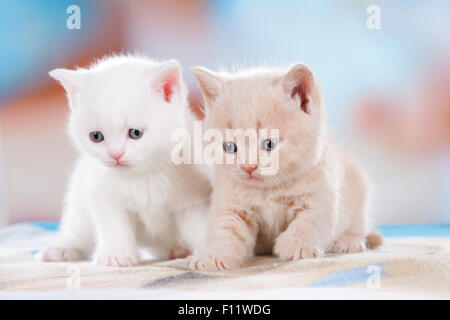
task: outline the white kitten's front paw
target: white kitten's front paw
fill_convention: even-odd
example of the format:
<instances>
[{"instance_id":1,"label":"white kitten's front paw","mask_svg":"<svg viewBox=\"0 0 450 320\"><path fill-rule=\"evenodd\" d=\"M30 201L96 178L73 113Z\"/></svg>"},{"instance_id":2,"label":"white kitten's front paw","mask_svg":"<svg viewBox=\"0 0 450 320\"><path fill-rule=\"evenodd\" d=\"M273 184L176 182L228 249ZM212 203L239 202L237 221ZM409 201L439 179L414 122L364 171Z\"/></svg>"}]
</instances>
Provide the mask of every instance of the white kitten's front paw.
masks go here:
<instances>
[{"instance_id":1,"label":"white kitten's front paw","mask_svg":"<svg viewBox=\"0 0 450 320\"><path fill-rule=\"evenodd\" d=\"M95 260L96 264L100 266L123 267L128 267L136 265L139 261L139 255L137 250L120 250L110 251L112 250L105 251L101 251L97 252Z\"/></svg>"},{"instance_id":2,"label":"white kitten's front paw","mask_svg":"<svg viewBox=\"0 0 450 320\"><path fill-rule=\"evenodd\" d=\"M345 236L341 236L337 241L336 240L331 250L334 253L356 253L366 251L365 240L366 239L358 237L350 236L343 235Z\"/></svg>"},{"instance_id":3,"label":"white kitten's front paw","mask_svg":"<svg viewBox=\"0 0 450 320\"><path fill-rule=\"evenodd\" d=\"M72 261L80 260L84 257L82 253L79 249L65 247L48 247L36 255L37 259L47 262L51 262Z\"/></svg>"},{"instance_id":4,"label":"white kitten's front paw","mask_svg":"<svg viewBox=\"0 0 450 320\"><path fill-rule=\"evenodd\" d=\"M217 271L233 269L241 267L243 263L242 259L237 257L220 257L212 255L195 255L187 258L187 265L190 269L194 270L205 271Z\"/></svg>"},{"instance_id":5,"label":"white kitten's front paw","mask_svg":"<svg viewBox=\"0 0 450 320\"><path fill-rule=\"evenodd\" d=\"M310 258L314 258L323 256L324 250L317 246L309 242L297 237L285 235L280 235L276 241L273 251L280 259L288 261Z\"/></svg>"}]
</instances>

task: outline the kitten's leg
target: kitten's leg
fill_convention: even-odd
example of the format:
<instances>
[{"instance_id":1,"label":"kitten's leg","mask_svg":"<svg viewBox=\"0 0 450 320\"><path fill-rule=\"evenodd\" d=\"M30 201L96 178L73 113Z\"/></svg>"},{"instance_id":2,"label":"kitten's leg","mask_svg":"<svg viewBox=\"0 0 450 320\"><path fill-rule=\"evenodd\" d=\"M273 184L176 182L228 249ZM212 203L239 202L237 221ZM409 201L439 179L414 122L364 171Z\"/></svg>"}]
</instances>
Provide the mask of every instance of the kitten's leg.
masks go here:
<instances>
[{"instance_id":1,"label":"kitten's leg","mask_svg":"<svg viewBox=\"0 0 450 320\"><path fill-rule=\"evenodd\" d=\"M257 224L251 220L248 211L241 209L224 209L222 210L214 210L213 222L209 226L207 243L205 248L199 252L188 258L187 263L188 267L194 270L220 270L231 269L239 267L243 264L244 260L252 256L255 244L257 233Z\"/></svg>"},{"instance_id":2,"label":"kitten's leg","mask_svg":"<svg viewBox=\"0 0 450 320\"><path fill-rule=\"evenodd\" d=\"M331 242L336 216L335 197L320 197L322 198L310 199L307 207L297 208L298 213L285 231L276 239L273 251L275 255L279 256L282 260L296 260L304 258L311 258L323 256L325 250Z\"/></svg>"},{"instance_id":3,"label":"kitten's leg","mask_svg":"<svg viewBox=\"0 0 450 320\"><path fill-rule=\"evenodd\" d=\"M92 222L86 209L78 207L69 204L65 209L58 234L55 243L38 253L37 258L47 262L70 261L80 260L89 258L94 248L94 232Z\"/></svg>"},{"instance_id":4,"label":"kitten's leg","mask_svg":"<svg viewBox=\"0 0 450 320\"><path fill-rule=\"evenodd\" d=\"M367 215L365 211L360 208L360 210L356 216L352 220L350 225L346 231L341 235L338 238L333 244L330 251L334 253L353 253L362 252L366 250L366 244L365 246L367 231Z\"/></svg>"},{"instance_id":5,"label":"kitten's leg","mask_svg":"<svg viewBox=\"0 0 450 320\"><path fill-rule=\"evenodd\" d=\"M91 214L85 206L85 190L86 186L82 169L82 166L78 166L74 171L68 186L62 218L56 240L48 247L37 254L37 258L46 261L71 261L89 258L93 251L95 244L95 233Z\"/></svg>"},{"instance_id":6,"label":"kitten's leg","mask_svg":"<svg viewBox=\"0 0 450 320\"><path fill-rule=\"evenodd\" d=\"M337 239L330 250L335 253L352 253L361 252L366 250L366 237L368 233L368 218L369 214L368 201L368 185L361 170L355 165L351 163L347 163L346 169L345 186L345 192L342 196L341 203L341 208L339 214L339 219L342 221L349 221L348 227L344 231Z\"/></svg>"},{"instance_id":7,"label":"kitten's leg","mask_svg":"<svg viewBox=\"0 0 450 320\"><path fill-rule=\"evenodd\" d=\"M95 256L96 264L104 266L131 266L137 264L139 260L139 256L137 248L135 229L135 225L130 214L117 203L112 200L97 202L95 206L94 219L97 235L97 248Z\"/></svg>"},{"instance_id":8,"label":"kitten's leg","mask_svg":"<svg viewBox=\"0 0 450 320\"><path fill-rule=\"evenodd\" d=\"M180 237L180 241L175 247L173 253L173 257L187 257L198 252L199 249L203 248L206 242L208 224L207 226L208 218L209 204L205 204L198 207L194 207L188 210L184 211L182 215L177 217L176 220L178 224L177 228L179 231ZM195 229L195 233L191 231Z\"/></svg>"}]
</instances>

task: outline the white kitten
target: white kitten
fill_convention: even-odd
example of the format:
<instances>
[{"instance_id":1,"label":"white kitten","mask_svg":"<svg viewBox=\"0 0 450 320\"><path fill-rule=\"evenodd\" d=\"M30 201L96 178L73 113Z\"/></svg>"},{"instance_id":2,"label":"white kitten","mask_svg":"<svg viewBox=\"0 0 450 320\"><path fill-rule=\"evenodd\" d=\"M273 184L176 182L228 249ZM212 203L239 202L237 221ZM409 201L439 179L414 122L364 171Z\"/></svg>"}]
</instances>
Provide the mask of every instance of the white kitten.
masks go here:
<instances>
[{"instance_id":1,"label":"white kitten","mask_svg":"<svg viewBox=\"0 0 450 320\"><path fill-rule=\"evenodd\" d=\"M41 253L43 261L63 261L87 258L94 252L98 265L121 266L135 265L139 260L138 245L147 246L157 259L183 257L193 252L202 240L205 228L203 223L209 202L210 187L207 178L203 177L195 166L173 164L169 158L172 147L171 134L174 129L192 127L192 118L188 110L186 89L181 77L181 70L178 62L173 60L160 63L141 57L119 56L103 59L88 69L69 70L56 69L48 73L63 85L66 90L71 110L69 132L81 154L71 178L67 194L58 242Z\"/></svg>"}]
</instances>

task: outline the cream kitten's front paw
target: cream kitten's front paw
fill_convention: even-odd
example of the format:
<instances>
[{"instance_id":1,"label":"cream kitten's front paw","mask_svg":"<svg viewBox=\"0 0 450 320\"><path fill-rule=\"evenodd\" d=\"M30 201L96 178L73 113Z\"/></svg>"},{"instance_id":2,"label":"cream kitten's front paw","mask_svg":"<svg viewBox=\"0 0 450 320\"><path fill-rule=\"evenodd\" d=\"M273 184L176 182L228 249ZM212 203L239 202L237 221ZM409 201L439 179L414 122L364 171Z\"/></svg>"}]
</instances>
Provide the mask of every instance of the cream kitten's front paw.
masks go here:
<instances>
[{"instance_id":1,"label":"cream kitten's front paw","mask_svg":"<svg viewBox=\"0 0 450 320\"><path fill-rule=\"evenodd\" d=\"M366 247L364 241L366 239L360 239L362 238L358 237L343 235L335 242L331 250L334 253L355 253L362 252L366 250Z\"/></svg>"},{"instance_id":2,"label":"cream kitten's front paw","mask_svg":"<svg viewBox=\"0 0 450 320\"><path fill-rule=\"evenodd\" d=\"M82 253L79 249L64 247L49 247L38 253L36 256L37 259L47 262L51 262L72 261L80 260L84 257Z\"/></svg>"},{"instance_id":3,"label":"cream kitten's front paw","mask_svg":"<svg viewBox=\"0 0 450 320\"><path fill-rule=\"evenodd\" d=\"M122 267L128 267L136 265L139 261L139 255L137 250L133 250L128 250L118 251L99 251L96 255L95 261L97 265L101 266Z\"/></svg>"},{"instance_id":4,"label":"cream kitten's front paw","mask_svg":"<svg viewBox=\"0 0 450 320\"><path fill-rule=\"evenodd\" d=\"M281 235L276 241L273 252L282 260L296 260L308 258L314 258L323 256L324 250L304 240L297 237L289 236L285 235Z\"/></svg>"},{"instance_id":5,"label":"cream kitten's front paw","mask_svg":"<svg viewBox=\"0 0 450 320\"><path fill-rule=\"evenodd\" d=\"M190 269L194 270L205 271L217 271L233 269L241 267L243 263L242 259L234 257L221 257L210 255L205 255L201 256L195 255L187 258L187 265Z\"/></svg>"}]
</instances>

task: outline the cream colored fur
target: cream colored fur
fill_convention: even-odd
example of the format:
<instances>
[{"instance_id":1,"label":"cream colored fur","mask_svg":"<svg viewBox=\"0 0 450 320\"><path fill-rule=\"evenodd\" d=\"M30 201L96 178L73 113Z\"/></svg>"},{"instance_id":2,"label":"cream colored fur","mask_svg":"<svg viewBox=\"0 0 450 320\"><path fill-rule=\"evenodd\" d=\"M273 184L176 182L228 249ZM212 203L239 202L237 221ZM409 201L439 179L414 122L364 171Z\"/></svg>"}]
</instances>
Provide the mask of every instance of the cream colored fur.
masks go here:
<instances>
[{"instance_id":1,"label":"cream colored fur","mask_svg":"<svg viewBox=\"0 0 450 320\"><path fill-rule=\"evenodd\" d=\"M274 69L258 69L246 70L233 74L222 72L214 72L201 67L193 69L204 95L207 114L204 123L205 129L214 128L221 130L225 136L225 129L280 129L278 149L280 162L278 172L271 176L261 175L260 165L251 176L238 165L216 165L207 240L201 250L187 261L189 268L199 270L220 270L238 267L255 254L274 254L285 260L320 257L326 252L352 253L366 250L366 239L369 234L369 189L364 173L351 157L335 142L326 125L326 108L323 102L322 95L312 74L306 66L297 63L288 70ZM379 235L370 232L370 244L378 245L381 239ZM238 145L237 156L246 146ZM262 141L258 141L259 152L268 152L260 148Z\"/></svg>"}]
</instances>

